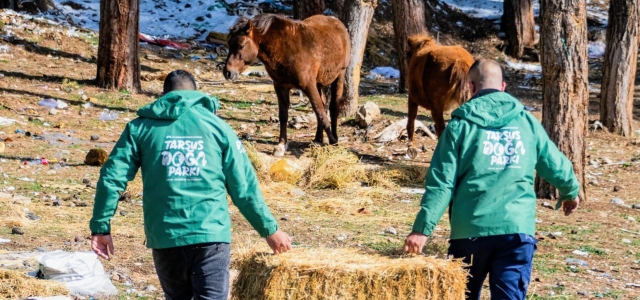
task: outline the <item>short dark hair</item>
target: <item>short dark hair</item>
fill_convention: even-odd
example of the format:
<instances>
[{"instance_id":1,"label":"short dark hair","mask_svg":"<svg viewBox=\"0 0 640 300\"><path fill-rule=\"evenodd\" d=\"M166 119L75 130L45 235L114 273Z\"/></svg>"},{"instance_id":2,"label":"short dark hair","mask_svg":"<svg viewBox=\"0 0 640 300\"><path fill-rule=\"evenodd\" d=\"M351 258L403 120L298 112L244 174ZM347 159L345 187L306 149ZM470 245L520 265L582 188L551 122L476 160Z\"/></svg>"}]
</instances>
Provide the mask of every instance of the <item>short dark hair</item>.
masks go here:
<instances>
[{"instance_id":1,"label":"short dark hair","mask_svg":"<svg viewBox=\"0 0 640 300\"><path fill-rule=\"evenodd\" d=\"M192 74L184 70L175 70L168 74L164 82L163 93L165 94L173 91L182 90L196 90L197 88L195 79Z\"/></svg>"}]
</instances>

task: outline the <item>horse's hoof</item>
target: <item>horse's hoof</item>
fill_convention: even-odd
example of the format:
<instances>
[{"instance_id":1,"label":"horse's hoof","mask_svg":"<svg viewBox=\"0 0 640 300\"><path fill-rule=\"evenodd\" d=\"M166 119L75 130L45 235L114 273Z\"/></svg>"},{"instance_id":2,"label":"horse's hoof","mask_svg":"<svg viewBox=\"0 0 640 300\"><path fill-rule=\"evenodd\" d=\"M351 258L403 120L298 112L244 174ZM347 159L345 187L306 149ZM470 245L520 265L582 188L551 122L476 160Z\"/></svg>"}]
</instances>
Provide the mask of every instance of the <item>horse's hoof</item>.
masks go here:
<instances>
[{"instance_id":1,"label":"horse's hoof","mask_svg":"<svg viewBox=\"0 0 640 300\"><path fill-rule=\"evenodd\" d=\"M411 147L407 149L407 155L408 155L410 159L414 159L418 156L418 152L416 148Z\"/></svg>"},{"instance_id":2,"label":"horse's hoof","mask_svg":"<svg viewBox=\"0 0 640 300\"><path fill-rule=\"evenodd\" d=\"M325 144L321 141L314 140L313 143L313 144L318 146L322 146Z\"/></svg>"},{"instance_id":3,"label":"horse's hoof","mask_svg":"<svg viewBox=\"0 0 640 300\"><path fill-rule=\"evenodd\" d=\"M273 155L276 157L283 157L285 155L286 147L282 145L277 145L274 149Z\"/></svg>"}]
</instances>

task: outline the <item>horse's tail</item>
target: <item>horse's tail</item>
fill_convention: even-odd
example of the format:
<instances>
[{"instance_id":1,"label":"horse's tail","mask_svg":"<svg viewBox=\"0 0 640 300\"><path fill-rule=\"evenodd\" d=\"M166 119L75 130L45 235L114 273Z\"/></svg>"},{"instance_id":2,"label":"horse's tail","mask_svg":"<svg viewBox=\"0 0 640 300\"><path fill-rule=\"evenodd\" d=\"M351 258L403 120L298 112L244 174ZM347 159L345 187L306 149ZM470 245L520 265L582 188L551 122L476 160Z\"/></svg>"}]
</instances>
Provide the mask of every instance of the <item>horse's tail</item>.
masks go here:
<instances>
[{"instance_id":1,"label":"horse's tail","mask_svg":"<svg viewBox=\"0 0 640 300\"><path fill-rule=\"evenodd\" d=\"M451 88L449 92L449 99L455 103L459 106L466 102L470 98L471 94L470 87L468 81L468 76L469 66L462 60L456 60L451 67L451 73L450 78Z\"/></svg>"}]
</instances>

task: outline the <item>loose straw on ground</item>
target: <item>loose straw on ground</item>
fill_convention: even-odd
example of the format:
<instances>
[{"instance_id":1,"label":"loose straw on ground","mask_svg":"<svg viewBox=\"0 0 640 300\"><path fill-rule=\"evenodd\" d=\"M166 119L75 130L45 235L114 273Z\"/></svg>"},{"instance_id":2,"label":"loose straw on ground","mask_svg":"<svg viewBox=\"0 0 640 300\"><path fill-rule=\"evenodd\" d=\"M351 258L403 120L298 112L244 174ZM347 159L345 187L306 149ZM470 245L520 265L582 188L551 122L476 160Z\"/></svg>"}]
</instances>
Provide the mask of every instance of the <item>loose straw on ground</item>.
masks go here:
<instances>
[{"instance_id":1,"label":"loose straw on ground","mask_svg":"<svg viewBox=\"0 0 640 300\"><path fill-rule=\"evenodd\" d=\"M50 280L42 280L34 278L20 272L6 269L0 269L0 299L20 299L33 296L45 297L50 296L64 296L69 295L68 289L61 283Z\"/></svg>"}]
</instances>

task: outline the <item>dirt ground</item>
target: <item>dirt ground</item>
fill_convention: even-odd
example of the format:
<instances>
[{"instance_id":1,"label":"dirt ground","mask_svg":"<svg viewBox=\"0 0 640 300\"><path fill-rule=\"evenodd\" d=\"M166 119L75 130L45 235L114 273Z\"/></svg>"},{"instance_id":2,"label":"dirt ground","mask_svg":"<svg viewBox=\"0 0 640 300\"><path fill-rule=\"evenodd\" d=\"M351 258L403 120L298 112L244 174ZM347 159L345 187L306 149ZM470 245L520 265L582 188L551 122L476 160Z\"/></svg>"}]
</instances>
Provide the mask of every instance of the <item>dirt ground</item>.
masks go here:
<instances>
[{"instance_id":1,"label":"dirt ground","mask_svg":"<svg viewBox=\"0 0 640 300\"><path fill-rule=\"evenodd\" d=\"M84 158L89 149L98 147L110 151L128 120L135 119L137 109L158 97L163 82L152 78L180 67L195 73L202 91L219 97L222 105L219 115L232 125L238 135L254 144L267 166L276 161L270 154L277 140L278 125L270 119L278 114L276 96L267 78L245 77L235 84L224 81L217 62L204 59L191 61L187 52L180 57L177 52L146 47L141 51L144 94L132 95L125 91L104 91L93 86L97 38L93 33L79 31L75 33L42 22L4 19L3 35L12 30L14 37L0 39L0 46L8 47L0 55L0 117L18 120L15 124L0 128L6 148L0 156L1 192L29 197L20 203L0 198L0 236L12 242L0 244L0 253L64 250L69 251L89 251L89 222L99 167L84 166ZM629 206L640 203L638 188L640 184L640 136L628 139L599 130L590 130L588 134L588 197L576 215L566 217L544 205L547 200L540 200L537 210L538 250L535 257L533 278L529 291L530 299L576 299L581 298L640 299L640 250L640 211ZM341 190L317 189L265 181L262 185L267 201L283 230L292 235L296 247L357 247L375 252L398 253L417 212L421 195L408 193L401 188L422 186L368 187L356 182ZM139 177L129 185L132 198L121 201L112 224L116 250L114 260L102 262L120 293L119 298L162 298L158 291L148 291L149 284L159 289L150 252L144 245ZM406 95L394 94L389 82L364 81L361 102L373 101L382 108L382 116L368 133L356 127L352 119L342 119L338 132L343 146L359 154L360 163L375 167L400 163L427 168L437 141L419 135L417 144L424 149L415 160L404 159L406 147L402 141L385 144L374 143L373 137L386 123L406 117ZM533 113L540 119L541 91L540 83L525 73L507 69L508 90L528 106L537 108ZM233 207L233 248L266 247L265 243ZM290 129L291 150L285 158L303 163L307 161L314 128ZM496 47L501 42L492 33L467 45L474 54L502 59ZM428 254L441 256L446 250L449 226L445 215L427 249ZM70 107L53 111L37 104L46 97L65 101ZM598 90L594 83L590 109L590 120L598 120ZM119 117L113 121L100 121L99 116L107 109L117 112ZM38 157L45 157L53 162L48 166L23 164ZM311 113L309 106L301 105L292 109L291 117ZM635 128L640 128L640 101L636 98ZM567 258L583 259L588 266L570 266ZM421 110L419 119L430 125L429 114ZM13 226L19 226L25 234L12 234ZM397 235L384 233L389 226L397 229ZM613 198L620 198L626 205L610 204ZM574 249L586 252L588 256L574 255ZM298 105L298 97L293 96L293 106ZM595 69L592 80L596 83L598 75ZM192 53L209 53L206 48ZM99 135L99 139L91 140L91 135Z\"/></svg>"}]
</instances>

